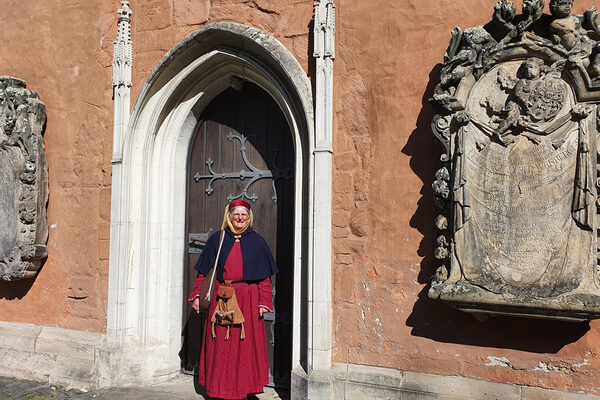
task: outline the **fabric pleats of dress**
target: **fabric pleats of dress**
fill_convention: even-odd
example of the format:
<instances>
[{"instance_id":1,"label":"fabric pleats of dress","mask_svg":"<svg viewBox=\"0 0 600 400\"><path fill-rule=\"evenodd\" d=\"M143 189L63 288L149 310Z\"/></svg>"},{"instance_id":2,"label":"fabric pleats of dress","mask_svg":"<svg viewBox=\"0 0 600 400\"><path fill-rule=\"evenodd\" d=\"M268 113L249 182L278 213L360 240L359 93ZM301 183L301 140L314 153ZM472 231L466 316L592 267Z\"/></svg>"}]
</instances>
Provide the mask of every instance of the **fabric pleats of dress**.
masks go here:
<instances>
[{"instance_id":1,"label":"fabric pleats of dress","mask_svg":"<svg viewBox=\"0 0 600 400\"><path fill-rule=\"evenodd\" d=\"M212 338L210 319L216 307L216 295L212 300L208 313L199 365L199 383L205 387L208 395L212 397L227 399L245 399L248 393L260 393L269 380L265 327L264 319L259 318L259 305L263 305L272 310L271 287L270 277L258 283L233 283L238 303L244 317L245 339L240 339L241 327L233 326L226 341L227 327L215 326L216 338ZM243 279L243 263L240 242L236 241L228 257L224 267L223 279L235 281ZM195 286L199 288L204 277L200 273ZM220 285L217 280L215 294Z\"/></svg>"}]
</instances>

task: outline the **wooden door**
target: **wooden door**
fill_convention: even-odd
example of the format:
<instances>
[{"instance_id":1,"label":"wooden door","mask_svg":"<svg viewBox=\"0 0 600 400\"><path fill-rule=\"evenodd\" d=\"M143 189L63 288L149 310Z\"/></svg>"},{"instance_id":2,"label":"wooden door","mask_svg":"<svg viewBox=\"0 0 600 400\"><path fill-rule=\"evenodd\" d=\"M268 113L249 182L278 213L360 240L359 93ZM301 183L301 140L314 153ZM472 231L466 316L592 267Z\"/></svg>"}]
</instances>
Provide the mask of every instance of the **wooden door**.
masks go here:
<instances>
[{"instance_id":1,"label":"wooden door","mask_svg":"<svg viewBox=\"0 0 600 400\"><path fill-rule=\"evenodd\" d=\"M250 203L254 213L254 229L265 238L273 253L280 271L273 280L274 312L265 316L271 383L276 386L289 386L291 364L292 322L294 194L294 175L295 153L290 130L283 114L272 98L256 85L247 82L238 90L229 88L214 99L205 110L197 127L188 158L187 232L185 292L186 297L191 291L197 274L193 268L209 235L220 229L225 205L233 199L243 199ZM205 315L196 315L191 308L185 299L182 359L183 371L193 371L198 362Z\"/></svg>"}]
</instances>

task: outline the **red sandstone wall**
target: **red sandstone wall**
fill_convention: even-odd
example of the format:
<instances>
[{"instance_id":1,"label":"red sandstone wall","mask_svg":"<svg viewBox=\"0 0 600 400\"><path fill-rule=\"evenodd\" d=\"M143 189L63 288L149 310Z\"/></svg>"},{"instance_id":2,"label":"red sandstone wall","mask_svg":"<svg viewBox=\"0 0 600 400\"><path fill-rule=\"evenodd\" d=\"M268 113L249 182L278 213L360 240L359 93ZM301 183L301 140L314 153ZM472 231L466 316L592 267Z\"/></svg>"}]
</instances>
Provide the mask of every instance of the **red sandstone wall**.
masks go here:
<instances>
[{"instance_id":1,"label":"red sandstone wall","mask_svg":"<svg viewBox=\"0 0 600 400\"><path fill-rule=\"evenodd\" d=\"M106 38L115 27L114 1L97 1L82 3L74 1L49 0L42 2L30 0L4 0L2 4L2 24L0 28L0 74L16 76L27 81L28 88L36 91L47 107L46 151L49 168L50 198L48 208L49 236L47 261L36 279L8 283L0 282L0 320L23 322L97 332L105 331L107 301L112 132L111 69L112 51Z\"/></svg>"},{"instance_id":2,"label":"red sandstone wall","mask_svg":"<svg viewBox=\"0 0 600 400\"><path fill-rule=\"evenodd\" d=\"M308 26L312 17L313 1L308 0L144 0L132 0L131 5L134 15L132 22L135 59L134 80L137 84L132 91L132 99L135 99L143 83L162 56L188 34L200 28L209 22L232 21L248 25L267 32L279 40L294 54L301 65L307 71L309 62L308 35Z\"/></svg>"},{"instance_id":3,"label":"red sandstone wall","mask_svg":"<svg viewBox=\"0 0 600 400\"><path fill-rule=\"evenodd\" d=\"M482 323L427 298L427 283L434 270L432 235L433 208L430 187L440 151L428 128L433 111L426 101L435 85L442 57L454 26L470 27L488 22L495 0L415 0L387 1L337 0L337 58L335 63L334 212L334 360L430 373L458 375L567 390L600 393L599 323L573 324L498 317ZM98 332L106 330L112 120L111 77L112 41L116 34L116 11L121 1L99 0L83 3L73 0L4 0L0 53L0 73L25 78L29 88L37 91L48 108L48 125L45 138L50 171L49 258L36 280L0 284L0 319ZM134 82L131 99L135 98L151 70L161 57L187 34L209 22L231 20L259 28L279 39L309 72L310 58L308 29L312 14L312 1L274 0L133 0ZM578 0L575 11L580 14L593 1Z\"/></svg>"},{"instance_id":4,"label":"red sandstone wall","mask_svg":"<svg viewBox=\"0 0 600 400\"><path fill-rule=\"evenodd\" d=\"M497 381L600 394L600 321L578 324L499 317L480 323L470 316L427 299L428 282L436 267L433 258L433 219L438 212L432 204L431 185L441 149L433 140L429 127L433 111L427 101L437 81L441 62L454 26L468 27L485 24L490 20L495 0L424 0L382 1L338 0L335 106L334 179L334 361L374 365L429 373L467 376ZM597 2L578 0L573 11L578 14ZM514 3L520 10L521 0Z\"/></svg>"},{"instance_id":5,"label":"red sandstone wall","mask_svg":"<svg viewBox=\"0 0 600 400\"><path fill-rule=\"evenodd\" d=\"M51 227L48 244L49 257L36 279L7 283L0 281L0 320L29 323L96 332L105 332L108 291L108 274L113 106L112 97L112 51L117 29L117 11L121 0L96 0L84 3L74 0L2 0L3 17L0 32L0 75L11 75L26 80L29 89L37 91L47 108L48 119L45 140L49 170L50 198L48 208L48 221ZM132 105L150 72L163 55L187 35L209 22L227 20L248 24L272 34L294 53L304 68L308 69L308 25L312 17L312 0L283 2L274 0L245 1L229 0L132 0L132 36L134 43L134 67L132 95Z\"/></svg>"}]
</instances>

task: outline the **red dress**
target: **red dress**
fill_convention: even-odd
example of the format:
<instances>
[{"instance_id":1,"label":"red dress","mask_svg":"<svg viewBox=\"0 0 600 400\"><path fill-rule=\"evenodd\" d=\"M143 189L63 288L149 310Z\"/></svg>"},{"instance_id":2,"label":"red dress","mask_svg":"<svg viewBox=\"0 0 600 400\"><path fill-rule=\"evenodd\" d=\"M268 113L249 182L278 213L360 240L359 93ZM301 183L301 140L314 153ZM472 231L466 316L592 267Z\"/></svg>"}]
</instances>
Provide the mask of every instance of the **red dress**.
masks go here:
<instances>
[{"instance_id":1,"label":"red dress","mask_svg":"<svg viewBox=\"0 0 600 400\"><path fill-rule=\"evenodd\" d=\"M270 278L266 278L258 283L234 283L235 292L239 306L244 317L245 339L240 339L241 327L231 327L229 338L225 340L227 327L215 326L216 338L212 337L210 320L216 307L216 296L213 297L208 313L199 365L199 383L205 387L209 396L226 399L245 399L248 393L263 393L263 386L269 383L268 363L264 320L259 317L259 306L263 306L272 311L272 295ZM235 281L243 279L243 264L240 243L237 239L225 262L223 279ZM198 294L205 275L199 274L189 301L193 300ZM217 280L215 294L220 285Z\"/></svg>"}]
</instances>

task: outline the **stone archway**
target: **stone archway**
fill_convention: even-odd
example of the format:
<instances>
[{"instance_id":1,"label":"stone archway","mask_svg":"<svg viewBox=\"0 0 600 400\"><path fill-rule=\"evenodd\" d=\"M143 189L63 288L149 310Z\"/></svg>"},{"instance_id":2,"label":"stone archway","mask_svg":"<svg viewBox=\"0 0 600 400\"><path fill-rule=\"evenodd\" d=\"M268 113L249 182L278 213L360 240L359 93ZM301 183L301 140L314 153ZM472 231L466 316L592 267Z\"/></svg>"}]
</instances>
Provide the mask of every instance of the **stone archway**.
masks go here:
<instances>
[{"instance_id":1,"label":"stone archway","mask_svg":"<svg viewBox=\"0 0 600 400\"><path fill-rule=\"evenodd\" d=\"M310 320L312 306L324 310L323 317L330 324L330 303L313 301L312 262L324 255L318 253L321 248L330 259L330 245L315 244L315 217L331 215L331 203L319 201L314 189L314 176L318 170L331 185L331 160L319 163L315 158L313 107L311 87L305 72L287 49L275 39L261 31L234 23L214 23L191 34L171 50L154 69L137 100L125 135L121 143L114 143L108 325L108 345L123 349L119 358L137 366L137 381L153 381L158 376L176 373L179 369L178 353L181 343L184 244L185 240L185 186L187 154L194 128L203 109L237 77L253 83L269 94L279 106L289 124L295 148L295 182L294 305L292 367L311 357L310 352L314 342L331 344L328 330L313 328L324 324ZM130 378L130 374L119 375L114 373L115 384ZM331 282L319 277L319 285L330 288ZM135 352L127 350L132 346L136 348ZM329 357L322 364L329 365Z\"/></svg>"}]
</instances>

